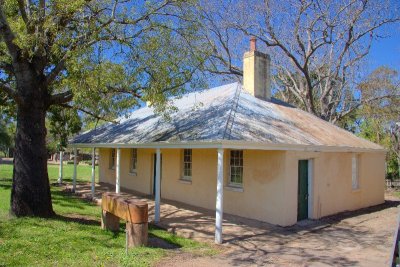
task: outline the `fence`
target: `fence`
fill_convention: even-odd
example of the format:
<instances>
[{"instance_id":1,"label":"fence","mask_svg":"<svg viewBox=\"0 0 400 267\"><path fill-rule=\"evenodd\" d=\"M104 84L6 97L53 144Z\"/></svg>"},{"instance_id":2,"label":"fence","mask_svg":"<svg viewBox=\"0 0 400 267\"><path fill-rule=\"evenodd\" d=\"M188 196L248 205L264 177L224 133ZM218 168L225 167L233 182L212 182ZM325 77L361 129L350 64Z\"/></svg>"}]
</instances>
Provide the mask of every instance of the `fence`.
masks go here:
<instances>
[{"instance_id":1,"label":"fence","mask_svg":"<svg viewBox=\"0 0 400 267\"><path fill-rule=\"evenodd\" d=\"M385 180L386 182L386 187L391 188L400 188L400 180L393 180L387 179Z\"/></svg>"}]
</instances>

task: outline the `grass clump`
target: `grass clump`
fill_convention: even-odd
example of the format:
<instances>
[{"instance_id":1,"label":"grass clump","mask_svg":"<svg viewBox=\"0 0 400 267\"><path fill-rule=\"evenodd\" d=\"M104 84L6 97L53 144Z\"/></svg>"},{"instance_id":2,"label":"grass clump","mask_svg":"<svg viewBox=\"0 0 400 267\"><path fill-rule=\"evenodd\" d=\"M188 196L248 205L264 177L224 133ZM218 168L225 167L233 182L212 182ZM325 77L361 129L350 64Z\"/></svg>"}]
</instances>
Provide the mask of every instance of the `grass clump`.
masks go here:
<instances>
[{"instance_id":1,"label":"grass clump","mask_svg":"<svg viewBox=\"0 0 400 267\"><path fill-rule=\"evenodd\" d=\"M79 198L64 191L62 187L51 187L52 194L53 208L57 215L52 218L45 219L39 218L14 218L9 216L12 169L12 165L0 165L0 266L142 266L150 266L169 254L167 249L152 247L142 247L130 249L127 255L125 251L125 234L122 228L118 233L100 230L100 207ZM205 251L205 254L212 255L217 251L208 245L174 235L163 230L149 226L149 236L153 238L159 238L187 252ZM91 166L78 166L78 182L86 182L90 180L91 172ZM51 183L55 183L58 176L58 165L48 165L48 171ZM73 166L65 164L64 169L65 181L71 181Z\"/></svg>"}]
</instances>

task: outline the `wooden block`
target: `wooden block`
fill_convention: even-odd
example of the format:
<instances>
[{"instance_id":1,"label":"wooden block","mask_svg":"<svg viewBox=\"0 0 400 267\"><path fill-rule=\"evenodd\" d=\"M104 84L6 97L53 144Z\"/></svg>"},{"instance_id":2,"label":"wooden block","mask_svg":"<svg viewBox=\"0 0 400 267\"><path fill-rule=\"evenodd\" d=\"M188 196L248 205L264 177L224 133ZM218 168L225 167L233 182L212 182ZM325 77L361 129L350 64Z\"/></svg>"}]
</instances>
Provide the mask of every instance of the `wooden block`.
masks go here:
<instances>
[{"instance_id":1,"label":"wooden block","mask_svg":"<svg viewBox=\"0 0 400 267\"><path fill-rule=\"evenodd\" d=\"M141 223L137 224L128 222L126 224L127 238L128 248L136 247L141 246L146 246L148 242L148 223Z\"/></svg>"},{"instance_id":2,"label":"wooden block","mask_svg":"<svg viewBox=\"0 0 400 267\"><path fill-rule=\"evenodd\" d=\"M102 209L115 215L122 219L132 223L143 223L148 222L148 204L145 202L120 196L119 194L106 192L102 196Z\"/></svg>"},{"instance_id":3,"label":"wooden block","mask_svg":"<svg viewBox=\"0 0 400 267\"><path fill-rule=\"evenodd\" d=\"M109 212L102 210L101 223L101 228L105 230L109 230L115 232L119 231L119 224L120 220L119 217Z\"/></svg>"}]
</instances>

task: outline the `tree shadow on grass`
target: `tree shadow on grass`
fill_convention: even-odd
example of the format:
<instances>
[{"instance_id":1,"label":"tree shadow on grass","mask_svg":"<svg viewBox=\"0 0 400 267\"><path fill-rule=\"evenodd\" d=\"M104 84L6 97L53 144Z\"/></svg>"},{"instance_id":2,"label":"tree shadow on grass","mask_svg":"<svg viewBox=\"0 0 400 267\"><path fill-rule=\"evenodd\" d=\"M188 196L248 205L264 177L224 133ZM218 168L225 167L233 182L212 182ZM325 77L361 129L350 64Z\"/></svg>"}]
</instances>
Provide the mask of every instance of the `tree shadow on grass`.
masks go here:
<instances>
[{"instance_id":1,"label":"tree shadow on grass","mask_svg":"<svg viewBox=\"0 0 400 267\"><path fill-rule=\"evenodd\" d=\"M174 234L169 233L167 237L163 237L159 236L156 234L151 233L151 231L156 230L160 230L165 231L165 230L152 224L149 224L148 245L148 246L156 248L171 249L177 249L182 248L182 246L179 241L181 238Z\"/></svg>"},{"instance_id":2,"label":"tree shadow on grass","mask_svg":"<svg viewBox=\"0 0 400 267\"><path fill-rule=\"evenodd\" d=\"M12 179L10 178L0 178L0 188L7 189L5 190L10 189L11 189L12 185Z\"/></svg>"},{"instance_id":3,"label":"tree shadow on grass","mask_svg":"<svg viewBox=\"0 0 400 267\"><path fill-rule=\"evenodd\" d=\"M167 240L163 238L158 237L152 234L149 234L148 239L148 246L154 248L160 248L164 249L173 250L182 248L183 247L179 244L170 242L170 240Z\"/></svg>"},{"instance_id":4,"label":"tree shadow on grass","mask_svg":"<svg viewBox=\"0 0 400 267\"><path fill-rule=\"evenodd\" d=\"M157 234L148 233L148 247L155 248L159 248L171 250L180 248L183 246L179 242L177 237L174 234L166 238L161 237L156 235ZM84 216L71 214L65 215L57 214L51 218L54 220L58 220L59 221L77 223L83 225L87 225L98 226L100 229L100 221L95 219L88 218ZM116 232L105 230L104 231L109 233L113 239L117 238L121 236L125 236L125 232L124 228L125 226L125 222L121 222L119 231L114 231ZM149 229L159 229L153 226L149 226Z\"/></svg>"},{"instance_id":5,"label":"tree shadow on grass","mask_svg":"<svg viewBox=\"0 0 400 267\"><path fill-rule=\"evenodd\" d=\"M66 222L71 222L86 225L98 225L100 228L100 221L86 216L71 214L65 215L57 214L53 216L52 219L61 221Z\"/></svg>"},{"instance_id":6,"label":"tree shadow on grass","mask_svg":"<svg viewBox=\"0 0 400 267\"><path fill-rule=\"evenodd\" d=\"M75 209L82 210L90 206L97 206L97 205L79 197L75 196L72 192L65 190L62 191L56 190L52 192L53 203L62 207L71 207ZM183 246L179 243L179 238L172 234L169 235L165 238L156 234L149 232L148 237L148 247L154 248L171 249L178 249ZM78 214L57 214L51 218L59 221L77 223L83 225L89 225L101 227L100 219L96 219L92 217ZM113 238L117 238L122 235L125 236L125 221L121 220L120 225L120 230L115 232L104 230L110 233ZM149 225L149 230L164 230L160 228L153 225Z\"/></svg>"},{"instance_id":7,"label":"tree shadow on grass","mask_svg":"<svg viewBox=\"0 0 400 267\"><path fill-rule=\"evenodd\" d=\"M64 190L64 191L57 190L53 190L52 193L52 201L53 203L62 207L67 207L74 208L82 210L87 208L88 206L93 207L98 206L94 203L92 203L81 198L73 194L72 192Z\"/></svg>"}]
</instances>

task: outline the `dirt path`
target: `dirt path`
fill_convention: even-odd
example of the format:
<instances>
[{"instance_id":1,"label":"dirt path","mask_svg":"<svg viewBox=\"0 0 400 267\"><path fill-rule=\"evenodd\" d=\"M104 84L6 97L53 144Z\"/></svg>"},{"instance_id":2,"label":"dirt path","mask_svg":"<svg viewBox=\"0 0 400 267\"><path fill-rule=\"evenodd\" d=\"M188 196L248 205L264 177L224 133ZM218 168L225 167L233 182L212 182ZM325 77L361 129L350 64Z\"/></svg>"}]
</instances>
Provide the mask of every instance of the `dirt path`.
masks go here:
<instances>
[{"instance_id":1,"label":"dirt path","mask_svg":"<svg viewBox=\"0 0 400 267\"><path fill-rule=\"evenodd\" d=\"M338 215L327 217L318 221L307 221L291 227L259 228L252 229L253 234L248 234L249 228L242 225L237 227L237 232L242 230L246 233L243 237L230 239L223 245L225 252L213 257L205 257L189 255L181 252L172 253L170 257L158 263L157 266L163 267L172 266L296 266L388 266L395 228L397 223L399 199L388 193L385 204L353 212L342 213Z\"/></svg>"}]
</instances>

